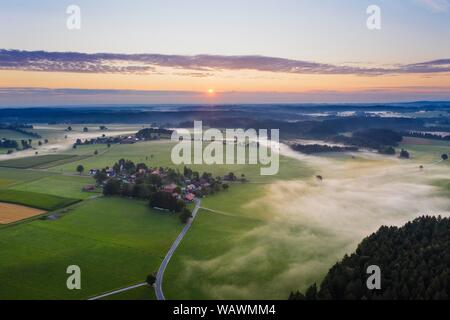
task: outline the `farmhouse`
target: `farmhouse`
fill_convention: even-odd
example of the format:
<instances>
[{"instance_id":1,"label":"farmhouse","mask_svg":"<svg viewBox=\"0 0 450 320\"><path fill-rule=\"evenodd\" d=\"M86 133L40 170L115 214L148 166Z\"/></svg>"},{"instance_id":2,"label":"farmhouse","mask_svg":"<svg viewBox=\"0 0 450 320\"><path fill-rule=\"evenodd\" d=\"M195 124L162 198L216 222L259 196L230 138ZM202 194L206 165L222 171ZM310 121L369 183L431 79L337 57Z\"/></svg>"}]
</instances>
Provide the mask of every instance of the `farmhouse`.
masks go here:
<instances>
[{"instance_id":1,"label":"farmhouse","mask_svg":"<svg viewBox=\"0 0 450 320\"><path fill-rule=\"evenodd\" d=\"M86 192L90 192L95 191L95 186L93 185L87 185L83 187L82 191Z\"/></svg>"},{"instance_id":2,"label":"farmhouse","mask_svg":"<svg viewBox=\"0 0 450 320\"><path fill-rule=\"evenodd\" d=\"M169 193L174 193L178 186L176 184L172 183L163 187L163 191Z\"/></svg>"},{"instance_id":3,"label":"farmhouse","mask_svg":"<svg viewBox=\"0 0 450 320\"><path fill-rule=\"evenodd\" d=\"M151 174L154 175L161 176L161 173L159 169L156 169L152 171Z\"/></svg>"},{"instance_id":4,"label":"farmhouse","mask_svg":"<svg viewBox=\"0 0 450 320\"><path fill-rule=\"evenodd\" d=\"M106 169L106 173L108 177L114 177L115 175L115 171L112 169Z\"/></svg>"},{"instance_id":5,"label":"farmhouse","mask_svg":"<svg viewBox=\"0 0 450 320\"><path fill-rule=\"evenodd\" d=\"M139 140L131 136L130 136L126 138L121 141L120 140L120 144L132 144L137 143L135 142Z\"/></svg>"}]
</instances>

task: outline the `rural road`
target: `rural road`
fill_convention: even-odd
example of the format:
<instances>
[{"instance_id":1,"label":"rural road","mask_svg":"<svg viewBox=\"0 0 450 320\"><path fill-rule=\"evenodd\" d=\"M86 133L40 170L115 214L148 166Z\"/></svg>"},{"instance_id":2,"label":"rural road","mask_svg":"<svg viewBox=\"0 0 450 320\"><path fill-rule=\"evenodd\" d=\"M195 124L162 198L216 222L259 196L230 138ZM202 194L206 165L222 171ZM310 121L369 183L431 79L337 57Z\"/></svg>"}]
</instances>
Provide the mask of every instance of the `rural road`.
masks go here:
<instances>
[{"instance_id":1,"label":"rural road","mask_svg":"<svg viewBox=\"0 0 450 320\"><path fill-rule=\"evenodd\" d=\"M147 283L145 282L143 283L131 286L117 290L107 293L101 295L88 299L89 300L96 300L100 299L113 295L126 291L140 287L147 285Z\"/></svg>"},{"instance_id":2,"label":"rural road","mask_svg":"<svg viewBox=\"0 0 450 320\"><path fill-rule=\"evenodd\" d=\"M195 206L192 212L192 218L188 221L183 229L177 238L172 245L170 249L166 255L156 275L155 290L157 300L165 300L165 297L163 293L162 286L163 278L165 270L173 254L177 248L187 232L190 228L196 216L201 204L201 200L196 198L195 202Z\"/></svg>"}]
</instances>

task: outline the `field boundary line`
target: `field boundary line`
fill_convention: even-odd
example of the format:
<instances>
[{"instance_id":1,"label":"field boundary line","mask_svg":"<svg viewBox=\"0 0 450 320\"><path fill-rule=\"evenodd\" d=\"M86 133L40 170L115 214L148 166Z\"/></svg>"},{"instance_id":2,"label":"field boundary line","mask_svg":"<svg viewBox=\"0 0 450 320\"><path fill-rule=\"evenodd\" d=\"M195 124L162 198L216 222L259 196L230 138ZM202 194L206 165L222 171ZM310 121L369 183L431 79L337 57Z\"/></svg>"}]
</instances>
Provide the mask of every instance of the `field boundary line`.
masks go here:
<instances>
[{"instance_id":1,"label":"field boundary line","mask_svg":"<svg viewBox=\"0 0 450 320\"><path fill-rule=\"evenodd\" d=\"M45 213L31 217L11 223L2 225L0 223L0 230L12 227L14 227L21 224L28 223L38 220L42 219L41 218L56 214L59 214L59 218L64 216L70 214L70 211L75 208L86 202L95 200L102 197L103 196L99 196L94 198L90 198L78 201L67 206L62 208L56 209L52 211L48 211ZM0 202L9 203L11 202L0 201Z\"/></svg>"},{"instance_id":2,"label":"field boundary line","mask_svg":"<svg viewBox=\"0 0 450 320\"><path fill-rule=\"evenodd\" d=\"M226 212L217 210L204 207L201 207L200 209L210 212L223 215L233 217L241 217L240 215Z\"/></svg>"},{"instance_id":3,"label":"field boundary line","mask_svg":"<svg viewBox=\"0 0 450 320\"><path fill-rule=\"evenodd\" d=\"M145 281L144 283L140 283L135 285L130 286L115 290L109 292L96 296L92 297L88 299L90 301L97 300L110 296L120 293L124 292L141 287L147 285L148 285Z\"/></svg>"}]
</instances>

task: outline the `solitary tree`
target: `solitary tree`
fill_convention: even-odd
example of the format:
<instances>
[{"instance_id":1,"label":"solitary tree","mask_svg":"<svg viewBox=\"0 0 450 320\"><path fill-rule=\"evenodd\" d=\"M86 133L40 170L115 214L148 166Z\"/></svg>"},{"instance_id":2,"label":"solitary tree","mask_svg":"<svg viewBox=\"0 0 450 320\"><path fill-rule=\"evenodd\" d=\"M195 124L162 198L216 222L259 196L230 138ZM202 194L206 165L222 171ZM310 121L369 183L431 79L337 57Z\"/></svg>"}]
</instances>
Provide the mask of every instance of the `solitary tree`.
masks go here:
<instances>
[{"instance_id":1,"label":"solitary tree","mask_svg":"<svg viewBox=\"0 0 450 320\"><path fill-rule=\"evenodd\" d=\"M442 157L443 162L444 161L448 160L448 155L446 154L442 154L441 159Z\"/></svg>"},{"instance_id":2,"label":"solitary tree","mask_svg":"<svg viewBox=\"0 0 450 320\"><path fill-rule=\"evenodd\" d=\"M84 167L82 165L78 165L76 169L79 174L81 175L84 171Z\"/></svg>"},{"instance_id":3,"label":"solitary tree","mask_svg":"<svg viewBox=\"0 0 450 320\"><path fill-rule=\"evenodd\" d=\"M409 159L410 157L410 156L409 152L403 149L402 149L400 153L400 158Z\"/></svg>"},{"instance_id":4,"label":"solitary tree","mask_svg":"<svg viewBox=\"0 0 450 320\"><path fill-rule=\"evenodd\" d=\"M148 275L146 279L146 283L150 286L153 286L155 284L156 280L156 275L155 273L153 274Z\"/></svg>"},{"instance_id":5,"label":"solitary tree","mask_svg":"<svg viewBox=\"0 0 450 320\"><path fill-rule=\"evenodd\" d=\"M88 128L86 127L84 127L83 130L83 132L88 132Z\"/></svg>"},{"instance_id":6,"label":"solitary tree","mask_svg":"<svg viewBox=\"0 0 450 320\"><path fill-rule=\"evenodd\" d=\"M180 219L182 223L186 224L192 216L192 214L190 210L186 208L185 207L182 211L181 216L180 214Z\"/></svg>"}]
</instances>

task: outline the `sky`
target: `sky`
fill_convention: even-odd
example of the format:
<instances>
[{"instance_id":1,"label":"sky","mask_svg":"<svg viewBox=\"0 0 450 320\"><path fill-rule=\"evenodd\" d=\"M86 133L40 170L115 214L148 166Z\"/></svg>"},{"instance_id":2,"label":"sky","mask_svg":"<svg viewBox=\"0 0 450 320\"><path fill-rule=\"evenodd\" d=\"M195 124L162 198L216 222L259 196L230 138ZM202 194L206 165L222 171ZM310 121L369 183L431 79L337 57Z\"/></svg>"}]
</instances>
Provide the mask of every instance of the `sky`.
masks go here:
<instances>
[{"instance_id":1,"label":"sky","mask_svg":"<svg viewBox=\"0 0 450 320\"><path fill-rule=\"evenodd\" d=\"M258 103L363 102L431 100L450 100L450 0L333 0L266 0L262 1L146 0L121 1L55 0L0 0L0 106L131 103ZM369 30L367 8L373 4L380 8L380 29ZM81 28L70 30L66 24L75 17ZM80 10L79 19L66 9L75 4Z\"/></svg>"}]
</instances>

